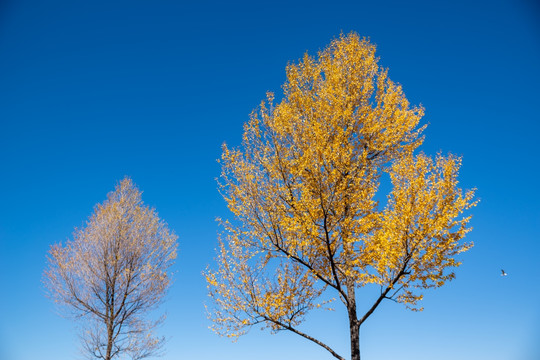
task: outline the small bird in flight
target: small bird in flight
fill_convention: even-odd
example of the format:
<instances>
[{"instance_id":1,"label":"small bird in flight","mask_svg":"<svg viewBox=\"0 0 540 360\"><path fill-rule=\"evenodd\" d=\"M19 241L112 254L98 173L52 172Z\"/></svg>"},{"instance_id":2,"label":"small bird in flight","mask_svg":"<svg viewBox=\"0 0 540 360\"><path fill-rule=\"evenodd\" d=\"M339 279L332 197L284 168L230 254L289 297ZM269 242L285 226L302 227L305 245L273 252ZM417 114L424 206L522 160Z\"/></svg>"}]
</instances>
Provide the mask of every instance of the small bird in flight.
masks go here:
<instances>
[{"instance_id":1,"label":"small bird in flight","mask_svg":"<svg viewBox=\"0 0 540 360\"><path fill-rule=\"evenodd\" d=\"M502 268L501 271L501 276L507 276L507 274Z\"/></svg>"}]
</instances>

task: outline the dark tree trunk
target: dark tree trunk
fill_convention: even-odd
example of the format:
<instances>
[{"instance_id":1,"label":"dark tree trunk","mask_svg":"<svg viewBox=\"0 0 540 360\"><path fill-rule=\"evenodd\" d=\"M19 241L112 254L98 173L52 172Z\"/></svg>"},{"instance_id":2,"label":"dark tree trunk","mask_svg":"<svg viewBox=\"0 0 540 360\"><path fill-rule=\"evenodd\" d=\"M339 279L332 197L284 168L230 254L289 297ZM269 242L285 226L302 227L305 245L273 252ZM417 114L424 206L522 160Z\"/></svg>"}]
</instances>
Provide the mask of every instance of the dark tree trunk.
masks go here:
<instances>
[{"instance_id":1,"label":"dark tree trunk","mask_svg":"<svg viewBox=\"0 0 540 360\"><path fill-rule=\"evenodd\" d=\"M359 325L355 315L354 318L349 317L350 331L350 335L351 355L351 360L360 360L359 336Z\"/></svg>"},{"instance_id":2,"label":"dark tree trunk","mask_svg":"<svg viewBox=\"0 0 540 360\"><path fill-rule=\"evenodd\" d=\"M352 281L347 281L347 293L348 299L347 304L347 308L349 320L350 334L351 360L360 360L359 333L360 322L357 317L356 300L355 289L355 285Z\"/></svg>"}]
</instances>

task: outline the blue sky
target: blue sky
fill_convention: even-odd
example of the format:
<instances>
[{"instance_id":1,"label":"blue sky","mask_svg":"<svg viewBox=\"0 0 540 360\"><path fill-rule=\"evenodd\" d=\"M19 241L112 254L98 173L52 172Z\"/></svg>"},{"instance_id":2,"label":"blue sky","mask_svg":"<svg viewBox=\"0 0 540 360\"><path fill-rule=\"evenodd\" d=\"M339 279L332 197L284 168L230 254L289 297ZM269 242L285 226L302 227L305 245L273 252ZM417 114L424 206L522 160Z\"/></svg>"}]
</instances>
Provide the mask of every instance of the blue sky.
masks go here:
<instances>
[{"instance_id":1,"label":"blue sky","mask_svg":"<svg viewBox=\"0 0 540 360\"><path fill-rule=\"evenodd\" d=\"M301 57L305 51L314 54L342 32L355 31L378 45L378 54L392 79L402 84L410 102L425 106L426 140L422 150L430 154L450 152L464 156L460 178L463 188L477 187L481 202L474 211L473 230L468 237L476 246L464 255L455 280L443 288L426 292L423 313L413 313L392 302L382 305L361 330L361 350L364 359L451 359L532 360L540 358L540 282L537 277L540 253L539 160L540 6L533 1L367 1L299 2L63 1L3 0L0 9L0 360L71 359L79 357L75 323L58 316L52 303L44 295L41 278L50 244L66 240L126 174L142 189L144 203L153 206L179 236L180 253L175 266L175 282L162 309L169 314L161 333L170 339L164 359L331 359L322 349L291 333L272 334L254 329L235 344L210 332L203 305L207 300L202 270L213 261L218 227L214 218L229 216L215 182L222 142L239 145L243 123L269 90L278 93L285 78L285 64ZM345 314L339 311L310 316L303 329L320 337L348 357L348 332ZM509 275L499 276L502 267Z\"/></svg>"}]
</instances>

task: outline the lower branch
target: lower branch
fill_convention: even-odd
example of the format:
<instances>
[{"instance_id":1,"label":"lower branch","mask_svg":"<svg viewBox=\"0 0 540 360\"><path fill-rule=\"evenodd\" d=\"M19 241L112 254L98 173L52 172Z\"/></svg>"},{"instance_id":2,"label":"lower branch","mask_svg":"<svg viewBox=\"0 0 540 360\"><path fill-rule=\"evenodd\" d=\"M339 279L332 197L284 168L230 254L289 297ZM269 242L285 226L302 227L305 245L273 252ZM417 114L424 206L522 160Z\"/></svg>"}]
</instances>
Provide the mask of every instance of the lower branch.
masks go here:
<instances>
[{"instance_id":1,"label":"lower branch","mask_svg":"<svg viewBox=\"0 0 540 360\"><path fill-rule=\"evenodd\" d=\"M270 318L266 316L263 316L264 319L277 325L278 325L284 329L291 331L317 344L325 349L329 352L336 358L340 360L344 360L346 359L342 357L338 354L331 348L329 346L314 338L294 328L289 325L284 324L281 322Z\"/></svg>"}]
</instances>

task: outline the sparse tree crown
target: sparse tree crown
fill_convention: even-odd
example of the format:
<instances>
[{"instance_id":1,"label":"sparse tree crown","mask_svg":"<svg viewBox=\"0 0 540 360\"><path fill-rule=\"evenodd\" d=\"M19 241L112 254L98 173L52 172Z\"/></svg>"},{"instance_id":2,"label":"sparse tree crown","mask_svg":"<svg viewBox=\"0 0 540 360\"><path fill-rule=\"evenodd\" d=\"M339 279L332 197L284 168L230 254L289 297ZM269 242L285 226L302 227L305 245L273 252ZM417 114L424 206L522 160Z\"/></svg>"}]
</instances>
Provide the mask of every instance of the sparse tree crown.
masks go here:
<instances>
[{"instance_id":1,"label":"sparse tree crown","mask_svg":"<svg viewBox=\"0 0 540 360\"><path fill-rule=\"evenodd\" d=\"M109 193L105 202L96 206L85 227L75 231L73 239L68 241L64 246L57 244L51 247L48 258L49 265L44 275L49 295L70 314L80 318L82 346L90 358L110 360L125 355L133 359L139 359L159 353L164 339L153 336L152 330L163 318L156 321L147 320L144 316L160 303L170 283L169 269L176 257L177 237L158 216L155 211L142 203L141 194L129 178L125 178L117 186L114 192Z\"/></svg>"}]
</instances>

